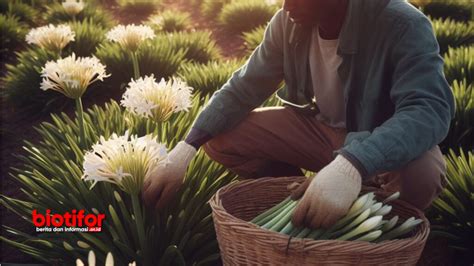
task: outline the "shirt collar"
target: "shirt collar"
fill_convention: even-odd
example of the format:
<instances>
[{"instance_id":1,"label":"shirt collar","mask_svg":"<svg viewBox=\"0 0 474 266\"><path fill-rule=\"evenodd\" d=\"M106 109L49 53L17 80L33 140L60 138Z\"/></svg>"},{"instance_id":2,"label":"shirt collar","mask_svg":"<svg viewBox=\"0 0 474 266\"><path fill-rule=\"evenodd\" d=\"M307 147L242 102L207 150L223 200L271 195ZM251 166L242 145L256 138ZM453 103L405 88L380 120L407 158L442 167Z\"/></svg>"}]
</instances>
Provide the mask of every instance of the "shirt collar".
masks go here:
<instances>
[{"instance_id":1,"label":"shirt collar","mask_svg":"<svg viewBox=\"0 0 474 266\"><path fill-rule=\"evenodd\" d=\"M359 28L361 11L361 7L362 1L358 0L351 0L348 4L346 15L341 31L339 35L339 39L338 54L356 54L358 51L359 35Z\"/></svg>"}]
</instances>

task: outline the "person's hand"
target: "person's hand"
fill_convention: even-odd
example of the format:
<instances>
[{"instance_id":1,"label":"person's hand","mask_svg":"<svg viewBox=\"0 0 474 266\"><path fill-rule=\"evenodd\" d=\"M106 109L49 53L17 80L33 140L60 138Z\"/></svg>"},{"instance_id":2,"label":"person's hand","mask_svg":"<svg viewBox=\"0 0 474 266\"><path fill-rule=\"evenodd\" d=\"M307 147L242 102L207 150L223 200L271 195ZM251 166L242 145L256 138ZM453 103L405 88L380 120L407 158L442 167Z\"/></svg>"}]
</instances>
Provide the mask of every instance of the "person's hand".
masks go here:
<instances>
[{"instance_id":1,"label":"person's hand","mask_svg":"<svg viewBox=\"0 0 474 266\"><path fill-rule=\"evenodd\" d=\"M290 197L291 197L292 200L297 200L302 197L307 188L313 179L314 177L314 175L310 177L307 177L302 183L294 182L288 185L287 188L291 193Z\"/></svg>"},{"instance_id":2,"label":"person's hand","mask_svg":"<svg viewBox=\"0 0 474 266\"><path fill-rule=\"evenodd\" d=\"M345 158L339 154L335 159L312 178L309 178L299 186L292 191L291 199L296 200L301 197L292 215L292 223L297 227L308 227L313 229L322 227L327 228L334 224L337 220L343 217L348 211L353 202L356 200L361 188L361 176L357 169Z\"/></svg>"},{"instance_id":3,"label":"person's hand","mask_svg":"<svg viewBox=\"0 0 474 266\"><path fill-rule=\"evenodd\" d=\"M194 147L181 140L168 154L167 162L160 165L157 171L157 175L148 178L144 183L142 194L143 199L146 205L160 209L167 205L174 197L177 191L182 185L187 168L197 151Z\"/></svg>"}]
</instances>

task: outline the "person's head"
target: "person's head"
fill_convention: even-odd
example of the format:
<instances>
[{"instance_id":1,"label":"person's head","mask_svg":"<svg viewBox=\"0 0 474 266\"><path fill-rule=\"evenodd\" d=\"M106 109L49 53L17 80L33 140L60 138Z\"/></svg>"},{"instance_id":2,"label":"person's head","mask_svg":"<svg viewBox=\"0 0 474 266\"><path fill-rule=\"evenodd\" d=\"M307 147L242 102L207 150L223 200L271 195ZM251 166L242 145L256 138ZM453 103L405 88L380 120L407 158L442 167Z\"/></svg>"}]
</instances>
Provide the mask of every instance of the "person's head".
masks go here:
<instances>
[{"instance_id":1,"label":"person's head","mask_svg":"<svg viewBox=\"0 0 474 266\"><path fill-rule=\"evenodd\" d=\"M284 0L283 4L283 8L289 15L291 20L295 23L305 25L314 25L319 23L323 21L329 20L341 5L345 0Z\"/></svg>"}]
</instances>

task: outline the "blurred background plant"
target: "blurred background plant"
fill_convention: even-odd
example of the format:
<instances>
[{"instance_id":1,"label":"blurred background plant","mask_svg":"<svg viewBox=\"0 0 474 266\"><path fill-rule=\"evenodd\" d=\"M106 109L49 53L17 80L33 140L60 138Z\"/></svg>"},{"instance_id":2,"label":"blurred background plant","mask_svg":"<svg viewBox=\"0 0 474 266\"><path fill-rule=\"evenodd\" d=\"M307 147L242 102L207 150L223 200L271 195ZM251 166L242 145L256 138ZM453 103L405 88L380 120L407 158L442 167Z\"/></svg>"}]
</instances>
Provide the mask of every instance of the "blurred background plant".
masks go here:
<instances>
[{"instance_id":1,"label":"blurred background plant","mask_svg":"<svg viewBox=\"0 0 474 266\"><path fill-rule=\"evenodd\" d=\"M443 54L448 51L448 47L456 47L474 44L474 21L464 22L458 22L449 18L444 19L433 19L432 22L433 26L440 48L440 53Z\"/></svg>"},{"instance_id":2,"label":"blurred background plant","mask_svg":"<svg viewBox=\"0 0 474 266\"><path fill-rule=\"evenodd\" d=\"M260 44L263 39L266 26L262 25L250 31L242 33L242 37L244 41L244 45L246 50L248 54L251 54L255 49Z\"/></svg>"},{"instance_id":3,"label":"blurred background plant","mask_svg":"<svg viewBox=\"0 0 474 266\"><path fill-rule=\"evenodd\" d=\"M81 22L87 20L89 23L99 25L104 28L110 28L117 23L109 12L98 6L90 2L85 2L84 9L77 14L73 18L67 11L60 3L56 3L51 5L47 5L47 9L45 15L45 20L49 23L58 24L66 22L74 21Z\"/></svg>"},{"instance_id":4,"label":"blurred background plant","mask_svg":"<svg viewBox=\"0 0 474 266\"><path fill-rule=\"evenodd\" d=\"M157 0L117 0L118 5L120 9L120 14L124 16L131 15L139 17L141 21L145 20L159 8L161 1Z\"/></svg>"},{"instance_id":5,"label":"blurred background plant","mask_svg":"<svg viewBox=\"0 0 474 266\"><path fill-rule=\"evenodd\" d=\"M161 13L150 16L148 20L147 25L151 26L156 32L168 32L185 31L191 27L191 23L190 14L187 12L183 12L176 10L166 10Z\"/></svg>"},{"instance_id":6,"label":"blurred background plant","mask_svg":"<svg viewBox=\"0 0 474 266\"><path fill-rule=\"evenodd\" d=\"M277 10L276 6L272 5L268 5L265 1L243 0L239 1L234 1L224 5L218 19L224 29L231 32L240 33L253 30L259 26L266 24L271 18Z\"/></svg>"},{"instance_id":7,"label":"blurred background plant","mask_svg":"<svg viewBox=\"0 0 474 266\"><path fill-rule=\"evenodd\" d=\"M473 15L474 11L472 8L472 0L410 0L411 3L420 8L421 11L430 16L434 18L449 18L453 19L457 21L462 21L466 22L474 19Z\"/></svg>"},{"instance_id":8,"label":"blurred background plant","mask_svg":"<svg viewBox=\"0 0 474 266\"><path fill-rule=\"evenodd\" d=\"M70 43L65 49L65 52L68 54L74 53L79 56L89 56L95 53L97 48L105 39L106 28L100 24L96 24L92 19L87 18L81 21L70 22L71 29L75 32L75 41Z\"/></svg>"},{"instance_id":9,"label":"blurred background plant","mask_svg":"<svg viewBox=\"0 0 474 266\"><path fill-rule=\"evenodd\" d=\"M446 155L447 167L447 186L438 199L435 200L429 212L430 220L432 224L432 230L431 237L442 237L448 239L449 247L455 252L453 265L468 265L474 261L474 255L471 248L474 246L474 229L473 225L474 217L474 157L471 150L463 151L461 148L457 153L452 150Z\"/></svg>"},{"instance_id":10,"label":"blurred background plant","mask_svg":"<svg viewBox=\"0 0 474 266\"><path fill-rule=\"evenodd\" d=\"M465 79L468 85L474 83L474 46L463 46L455 49L449 48L447 53L444 56L444 72L447 80L450 84L455 80L461 80Z\"/></svg>"},{"instance_id":11,"label":"blurred background plant","mask_svg":"<svg viewBox=\"0 0 474 266\"><path fill-rule=\"evenodd\" d=\"M41 24L40 14L38 10L29 5L18 0L0 0L0 6L3 14L11 15L17 17L20 21L25 23L31 26L35 26Z\"/></svg>"},{"instance_id":12,"label":"blurred background plant","mask_svg":"<svg viewBox=\"0 0 474 266\"><path fill-rule=\"evenodd\" d=\"M212 61L205 64L193 63L188 63L183 65L178 72L178 73L187 83L190 87L194 88L194 92L198 93L202 96L210 95L223 86L231 76L233 72L237 70L245 62L242 60L233 59L235 60L222 61L218 62Z\"/></svg>"},{"instance_id":13,"label":"blurred background plant","mask_svg":"<svg viewBox=\"0 0 474 266\"><path fill-rule=\"evenodd\" d=\"M156 45L159 45L161 43L166 43L173 47L177 50L186 50L184 58L190 61L200 63L206 63L210 61L217 60L221 59L220 51L216 43L213 39L210 31L195 31L191 32L178 32L171 34L162 33L157 35L156 40Z\"/></svg>"},{"instance_id":14,"label":"blurred background plant","mask_svg":"<svg viewBox=\"0 0 474 266\"><path fill-rule=\"evenodd\" d=\"M8 15L0 14L0 28L2 36L1 37L1 43L0 54L2 58L7 56L11 56L15 50L20 49L24 46L24 41L27 31L27 25L19 20L19 18L12 15Z\"/></svg>"},{"instance_id":15,"label":"blurred background plant","mask_svg":"<svg viewBox=\"0 0 474 266\"><path fill-rule=\"evenodd\" d=\"M216 20L222 9L224 5L229 3L232 1L230 0L202 0L201 8L201 12L203 16L210 20Z\"/></svg>"},{"instance_id":16,"label":"blurred background plant","mask_svg":"<svg viewBox=\"0 0 474 266\"><path fill-rule=\"evenodd\" d=\"M451 88L452 88L456 104L455 117L451 122L450 129L447 136L440 145L441 149L445 154L449 149L453 149L457 147L461 147L467 150L474 150L474 88L473 83L467 83L467 80L459 81L455 80L452 84Z\"/></svg>"},{"instance_id":17,"label":"blurred background plant","mask_svg":"<svg viewBox=\"0 0 474 266\"><path fill-rule=\"evenodd\" d=\"M137 49L137 56L141 75L149 75L153 74L157 79L167 78L176 73L183 61L187 50L182 49L178 49L168 42L160 42L156 39L146 41ZM112 75L104 84L112 90L117 90L122 91L123 87L133 78L133 64L127 50L124 50L119 44L107 42L100 45L97 50L96 55L106 65L108 70Z\"/></svg>"},{"instance_id":18,"label":"blurred background plant","mask_svg":"<svg viewBox=\"0 0 474 266\"><path fill-rule=\"evenodd\" d=\"M46 111L50 111L54 109L64 107L67 101L59 95L53 92L43 92L39 89L41 81L41 68L50 60L55 60L59 58L58 54L52 51L44 50L38 47L31 47L26 50L16 53L17 58L15 64L6 64L7 73L2 79L3 87L2 92L6 100L12 105L16 107L21 108L30 113Z\"/></svg>"}]
</instances>

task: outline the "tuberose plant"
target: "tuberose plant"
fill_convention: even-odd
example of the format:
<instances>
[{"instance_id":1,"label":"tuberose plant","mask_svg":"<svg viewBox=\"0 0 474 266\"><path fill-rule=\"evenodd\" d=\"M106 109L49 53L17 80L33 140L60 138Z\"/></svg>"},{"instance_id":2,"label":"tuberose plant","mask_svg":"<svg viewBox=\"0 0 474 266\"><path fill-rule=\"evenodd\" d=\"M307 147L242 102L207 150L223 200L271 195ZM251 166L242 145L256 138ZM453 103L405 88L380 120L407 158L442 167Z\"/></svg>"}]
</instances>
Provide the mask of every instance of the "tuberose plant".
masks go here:
<instances>
[{"instance_id":1,"label":"tuberose plant","mask_svg":"<svg viewBox=\"0 0 474 266\"><path fill-rule=\"evenodd\" d=\"M443 54L448 51L449 46L454 48L461 46L473 44L474 42L474 21L465 22L457 22L449 18L446 19L433 19L432 22L434 31L440 47L440 53Z\"/></svg>"},{"instance_id":2,"label":"tuberose plant","mask_svg":"<svg viewBox=\"0 0 474 266\"><path fill-rule=\"evenodd\" d=\"M190 165L183 186L178 192L176 199L160 212L142 207L142 222L138 224L139 219L133 215L133 208L130 195L115 184L107 182L99 182L90 189L92 182L81 179L85 153L93 147L91 146L81 149L77 137L80 133L77 113L74 119L63 113L52 115L52 122L43 122L37 129L41 140L37 143L25 142L25 155L20 157L25 165L19 169L14 169L13 177L18 181L25 195L25 200L3 196L0 203L30 222L32 210L43 212L48 209L56 213L63 213L72 209L83 209L86 213L104 213L106 217L101 234L77 233L72 234L54 233L43 233L32 235L11 227L5 227L1 240L38 259L47 263L58 262L69 265L75 263L77 258L86 261L88 252L93 249L98 260L103 262L110 251L115 261L125 263L135 261L140 265L179 265L213 263L219 259L219 250L213 226L211 210L207 202L217 189L232 181L235 177L200 151ZM122 137L128 129L129 135L135 135L139 138L147 135L171 149L179 141L183 139L201 107L208 99L196 95L189 111L174 114L168 121L160 123L128 113L114 101L107 103L104 107L94 106L84 113L84 119L91 129L85 132L89 145L99 142L101 135L106 142L114 134ZM146 237L145 244L138 238L139 234L138 230L144 230ZM143 246L152 251L148 253L141 252Z\"/></svg>"},{"instance_id":3,"label":"tuberose plant","mask_svg":"<svg viewBox=\"0 0 474 266\"><path fill-rule=\"evenodd\" d=\"M474 245L474 229L472 223L474 219L474 158L472 151L460 149L457 155L452 149L446 156L447 168L446 182L447 180L447 186L436 200L434 201L429 213L432 224L432 231L431 236L443 237L448 239L450 248L456 253L454 257L459 266L474 261L474 256L469 248Z\"/></svg>"},{"instance_id":4,"label":"tuberose plant","mask_svg":"<svg viewBox=\"0 0 474 266\"><path fill-rule=\"evenodd\" d=\"M447 80L451 83L455 80L461 81L461 80L465 79L468 85L474 83L474 46L466 46L468 47L449 48L447 53L444 56L444 72Z\"/></svg>"},{"instance_id":5,"label":"tuberose plant","mask_svg":"<svg viewBox=\"0 0 474 266\"><path fill-rule=\"evenodd\" d=\"M182 12L177 10L167 10L154 15L149 18L147 24L153 28L157 32L168 32L185 31L190 27L191 23L190 18L190 14L186 12Z\"/></svg>"},{"instance_id":6,"label":"tuberose plant","mask_svg":"<svg viewBox=\"0 0 474 266\"><path fill-rule=\"evenodd\" d=\"M219 15L219 21L223 28L231 32L235 32L240 33L253 30L259 26L266 24L271 18L277 10L276 6L267 4L263 1L243 0L245 1L235 1L225 5Z\"/></svg>"},{"instance_id":7,"label":"tuberose plant","mask_svg":"<svg viewBox=\"0 0 474 266\"><path fill-rule=\"evenodd\" d=\"M233 60L221 61L220 62L212 61L205 64L193 63L189 63L182 66L178 73L196 92L203 96L212 94L216 90L221 88L227 81L231 77L232 73L244 64L244 60L237 60Z\"/></svg>"},{"instance_id":8,"label":"tuberose plant","mask_svg":"<svg viewBox=\"0 0 474 266\"><path fill-rule=\"evenodd\" d=\"M448 152L449 149L453 149L457 147L462 147L467 150L472 150L474 147L473 137L474 139L474 91L473 84L468 84L465 80L461 81L455 80L451 86L455 99L456 104L455 117L451 123L447 137L443 141L440 146L444 152Z\"/></svg>"},{"instance_id":9,"label":"tuberose plant","mask_svg":"<svg viewBox=\"0 0 474 266\"><path fill-rule=\"evenodd\" d=\"M242 35L243 41L244 39L244 44L245 48L249 54L253 52L257 46L261 43L263 39L266 26L262 25L248 32L244 32Z\"/></svg>"},{"instance_id":10,"label":"tuberose plant","mask_svg":"<svg viewBox=\"0 0 474 266\"><path fill-rule=\"evenodd\" d=\"M8 15L0 14L0 29L2 34L1 43L0 53L2 56L8 54L12 54L15 49L23 47L23 43L25 36L27 32L27 27L25 23L20 22L18 18L12 15Z\"/></svg>"}]
</instances>

